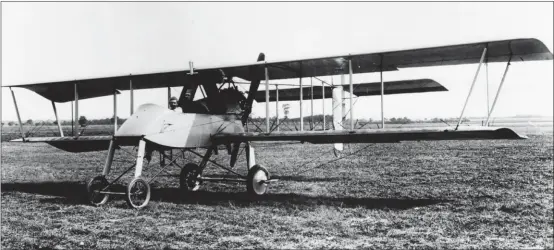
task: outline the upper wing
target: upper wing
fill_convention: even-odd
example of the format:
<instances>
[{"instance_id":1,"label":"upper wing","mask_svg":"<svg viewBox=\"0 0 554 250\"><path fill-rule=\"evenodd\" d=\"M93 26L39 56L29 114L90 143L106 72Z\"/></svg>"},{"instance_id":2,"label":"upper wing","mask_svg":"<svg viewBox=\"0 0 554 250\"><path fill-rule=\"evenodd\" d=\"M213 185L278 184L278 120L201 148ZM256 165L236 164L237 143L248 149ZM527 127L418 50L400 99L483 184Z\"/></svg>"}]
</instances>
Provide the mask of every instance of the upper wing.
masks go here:
<instances>
[{"instance_id":1,"label":"upper wing","mask_svg":"<svg viewBox=\"0 0 554 250\"><path fill-rule=\"evenodd\" d=\"M405 141L444 140L468 140L491 139L525 139L526 137L519 135L511 129L505 128L477 127L460 127L457 131L450 128L441 128L434 127L430 128L414 128L374 129L367 129L350 131L348 130L339 131L335 130L327 131L297 131L283 132L261 133L227 133L217 134L212 137L215 144L222 144L234 142L259 141L295 141L315 143L389 143Z\"/></svg>"},{"instance_id":2,"label":"upper wing","mask_svg":"<svg viewBox=\"0 0 554 250\"><path fill-rule=\"evenodd\" d=\"M119 76L78 80L21 85L4 86L7 87L20 87L28 89L35 92L49 100L56 102L65 102L74 100L74 85L77 84L79 99L83 99L111 95L117 90L130 90L132 84L132 89L144 89L166 87L187 87L191 84L190 77L185 71L175 71L171 72L167 72L148 74ZM215 83L221 82L222 76L220 72L216 70L204 70L201 76L199 74L195 80L200 83L204 82Z\"/></svg>"},{"instance_id":3,"label":"upper wing","mask_svg":"<svg viewBox=\"0 0 554 250\"><path fill-rule=\"evenodd\" d=\"M402 68L453 65L479 63L484 48L487 48L486 58L488 62L507 62L510 58L514 62L521 61L552 60L552 54L542 42L536 39L512 39L510 40L490 41L474 43L392 51L380 51L371 53L353 54L301 60L291 60L269 63L269 79L285 79L290 78L333 75L348 73L348 59L352 60L353 73L379 72L381 68L386 71ZM259 75L259 79L264 79L263 75Z\"/></svg>"},{"instance_id":4,"label":"upper wing","mask_svg":"<svg viewBox=\"0 0 554 250\"><path fill-rule=\"evenodd\" d=\"M513 61L552 60L552 54L542 42L536 39L510 39L512 40L493 41L465 44L423 48L392 51L382 51L317 58L279 61L275 62L262 62L230 66L199 68L195 70L198 74L192 76L187 74L190 70L183 70L145 74L138 74L108 77L78 80L51 82L28 85L14 85L5 87L21 87L29 89L55 102L63 102L73 100L73 84L77 84L81 99L112 94L115 89L124 90L130 89L131 80L134 89L138 89L179 86L192 87L193 82L197 84L221 83L224 75L228 78L233 77L238 77L248 80L265 79L264 68L267 66L269 79L283 79L305 77L334 75L348 73L348 59L352 61L352 73L364 73L393 70L400 68L478 63L484 48L488 48L487 57L487 62L507 62L511 56Z\"/></svg>"},{"instance_id":5,"label":"upper wing","mask_svg":"<svg viewBox=\"0 0 554 250\"><path fill-rule=\"evenodd\" d=\"M417 79L415 80L404 80L400 81L384 82L384 94L386 95L393 94L414 93L443 91L448 91L446 88L437 82L431 79ZM357 96L361 96L380 95L381 83L379 82L373 82L371 83L356 83L354 86L354 94ZM291 101L300 100L300 88L291 88L289 89L279 89L279 101ZM323 96L323 87L319 86L313 86L313 99L321 99ZM311 87L302 87L302 91L303 100L307 100L311 98ZM265 90L257 91L255 99L258 102L265 102ZM333 86L325 87L325 98L332 98L332 90ZM269 101L276 101L276 90L269 90ZM342 85L345 91L350 92L350 85Z\"/></svg>"}]
</instances>

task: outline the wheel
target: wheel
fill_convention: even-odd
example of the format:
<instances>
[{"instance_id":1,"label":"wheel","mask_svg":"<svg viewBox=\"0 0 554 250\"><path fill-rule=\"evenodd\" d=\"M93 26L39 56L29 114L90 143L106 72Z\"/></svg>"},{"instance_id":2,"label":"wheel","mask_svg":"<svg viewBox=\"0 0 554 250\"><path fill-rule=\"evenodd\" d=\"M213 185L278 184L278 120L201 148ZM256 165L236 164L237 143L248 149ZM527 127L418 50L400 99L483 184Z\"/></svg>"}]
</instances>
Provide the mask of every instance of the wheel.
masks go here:
<instances>
[{"instance_id":1,"label":"wheel","mask_svg":"<svg viewBox=\"0 0 554 250\"><path fill-rule=\"evenodd\" d=\"M265 194L267 190L267 184L262 182L270 179L270 177L269 172L263 167L259 165L254 165L249 171L247 177L247 190L248 194L255 196L259 196Z\"/></svg>"},{"instance_id":2,"label":"wheel","mask_svg":"<svg viewBox=\"0 0 554 250\"><path fill-rule=\"evenodd\" d=\"M180 190L181 188L183 194L188 194L189 192L193 192L198 190L200 186L199 176L198 174L199 166L193 163L188 163L181 169L180 176Z\"/></svg>"},{"instance_id":3,"label":"wheel","mask_svg":"<svg viewBox=\"0 0 554 250\"><path fill-rule=\"evenodd\" d=\"M87 200L93 205L98 206L104 204L108 201L109 195L110 194L103 194L99 193L101 190L106 191L110 191L106 188L109 184L109 183L104 176L95 176L97 177L90 178L86 183Z\"/></svg>"},{"instance_id":4,"label":"wheel","mask_svg":"<svg viewBox=\"0 0 554 250\"><path fill-rule=\"evenodd\" d=\"M137 177L130 182L127 187L126 192L126 201L129 206L133 208L139 209L146 206L150 199L151 193L150 186L147 181L140 177Z\"/></svg>"}]
</instances>

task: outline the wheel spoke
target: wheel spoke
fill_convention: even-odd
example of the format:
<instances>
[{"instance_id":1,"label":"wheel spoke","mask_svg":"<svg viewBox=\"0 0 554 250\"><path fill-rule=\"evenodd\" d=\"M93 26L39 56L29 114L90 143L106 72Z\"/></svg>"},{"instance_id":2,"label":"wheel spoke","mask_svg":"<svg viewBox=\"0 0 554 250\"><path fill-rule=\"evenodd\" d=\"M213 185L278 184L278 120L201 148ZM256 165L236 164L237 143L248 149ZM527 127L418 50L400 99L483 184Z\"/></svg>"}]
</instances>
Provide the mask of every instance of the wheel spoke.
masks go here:
<instances>
[{"instance_id":1,"label":"wheel spoke","mask_svg":"<svg viewBox=\"0 0 554 250\"><path fill-rule=\"evenodd\" d=\"M150 198L150 188L147 182L143 178L138 177L130 182L127 188L126 200L129 206L137 209L146 206Z\"/></svg>"}]
</instances>

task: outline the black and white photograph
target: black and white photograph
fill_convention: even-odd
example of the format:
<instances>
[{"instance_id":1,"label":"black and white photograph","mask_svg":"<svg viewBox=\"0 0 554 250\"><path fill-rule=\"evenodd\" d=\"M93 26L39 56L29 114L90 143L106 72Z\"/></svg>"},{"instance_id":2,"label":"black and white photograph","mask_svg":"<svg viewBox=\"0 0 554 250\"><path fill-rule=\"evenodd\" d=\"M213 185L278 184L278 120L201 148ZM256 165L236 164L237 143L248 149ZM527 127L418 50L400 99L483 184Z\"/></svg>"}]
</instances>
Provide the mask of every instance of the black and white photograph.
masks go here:
<instances>
[{"instance_id":1,"label":"black and white photograph","mask_svg":"<svg viewBox=\"0 0 554 250\"><path fill-rule=\"evenodd\" d=\"M553 249L554 240L554 137L553 2L1 2L1 144L0 249Z\"/></svg>"}]
</instances>

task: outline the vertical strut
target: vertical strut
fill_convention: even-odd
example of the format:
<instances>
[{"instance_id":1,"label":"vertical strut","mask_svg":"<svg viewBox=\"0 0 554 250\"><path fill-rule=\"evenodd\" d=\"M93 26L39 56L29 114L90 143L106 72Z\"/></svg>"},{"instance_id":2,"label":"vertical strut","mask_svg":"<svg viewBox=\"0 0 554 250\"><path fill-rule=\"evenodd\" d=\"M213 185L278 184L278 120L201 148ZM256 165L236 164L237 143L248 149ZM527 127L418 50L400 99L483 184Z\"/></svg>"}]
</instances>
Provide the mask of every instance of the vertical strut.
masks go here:
<instances>
[{"instance_id":1,"label":"vertical strut","mask_svg":"<svg viewBox=\"0 0 554 250\"><path fill-rule=\"evenodd\" d=\"M113 101L114 105L113 108L114 126L114 136L117 131L118 126L117 115L117 91L114 87Z\"/></svg>"},{"instance_id":2,"label":"vertical strut","mask_svg":"<svg viewBox=\"0 0 554 250\"><path fill-rule=\"evenodd\" d=\"M269 82L268 69L266 65L265 70L265 88L266 114L266 132L269 133L270 131L270 127L269 108Z\"/></svg>"},{"instance_id":3,"label":"vertical strut","mask_svg":"<svg viewBox=\"0 0 554 250\"><path fill-rule=\"evenodd\" d=\"M487 112L487 116L489 116L490 110L489 89L489 79L488 62L488 58L486 62L485 61L486 78L486 92ZM485 126L487 126L486 124Z\"/></svg>"},{"instance_id":4,"label":"vertical strut","mask_svg":"<svg viewBox=\"0 0 554 250\"><path fill-rule=\"evenodd\" d=\"M254 149L249 142L246 142L245 149L246 154L247 168L249 171L255 164L256 166L255 157L255 151Z\"/></svg>"},{"instance_id":5,"label":"vertical strut","mask_svg":"<svg viewBox=\"0 0 554 250\"><path fill-rule=\"evenodd\" d=\"M345 99L345 94L344 87L341 87L341 103L340 101L341 109L341 125L344 127L345 118L346 114L346 109L344 101ZM341 86L344 86L345 84L345 79L344 74L341 74Z\"/></svg>"},{"instance_id":6,"label":"vertical strut","mask_svg":"<svg viewBox=\"0 0 554 250\"><path fill-rule=\"evenodd\" d=\"M130 114L131 116L134 112L134 94L132 82L132 79L130 79Z\"/></svg>"},{"instance_id":7,"label":"vertical strut","mask_svg":"<svg viewBox=\"0 0 554 250\"><path fill-rule=\"evenodd\" d=\"M169 102L171 97L171 87L168 86L167 89L168 93L167 91L167 98L168 108L170 108Z\"/></svg>"},{"instance_id":8,"label":"vertical strut","mask_svg":"<svg viewBox=\"0 0 554 250\"><path fill-rule=\"evenodd\" d=\"M54 101L52 101L52 104L56 120L57 125L59 130L60 136L60 137L64 137L63 131L58 117L56 106Z\"/></svg>"},{"instance_id":9,"label":"vertical strut","mask_svg":"<svg viewBox=\"0 0 554 250\"><path fill-rule=\"evenodd\" d=\"M343 123L342 102L343 98L342 97L343 89L343 85L336 85L332 90L332 117L333 121L332 122L334 130L342 130L343 126L342 127Z\"/></svg>"},{"instance_id":10,"label":"vertical strut","mask_svg":"<svg viewBox=\"0 0 554 250\"><path fill-rule=\"evenodd\" d=\"M73 101L70 102L71 105L70 109L71 107L71 134L74 135L74 117L73 113L74 115Z\"/></svg>"},{"instance_id":11,"label":"vertical strut","mask_svg":"<svg viewBox=\"0 0 554 250\"><path fill-rule=\"evenodd\" d=\"M303 88L302 83L302 79L301 75L299 79L300 85L300 117L300 131L303 131L303 112L302 108L303 98Z\"/></svg>"},{"instance_id":12,"label":"vertical strut","mask_svg":"<svg viewBox=\"0 0 554 250\"><path fill-rule=\"evenodd\" d=\"M326 129L325 125L326 126L325 109L325 86L323 81L321 82L322 86L322 105L323 121L323 131L327 130Z\"/></svg>"},{"instance_id":13,"label":"vertical strut","mask_svg":"<svg viewBox=\"0 0 554 250\"><path fill-rule=\"evenodd\" d=\"M491 116L498 99L500 92L505 81L505 78L509 69L510 63L511 65L511 59L512 57L511 54L507 64L501 81L498 89L494 100L491 108L489 112L488 113L487 119L485 123L485 126L488 126L489 122Z\"/></svg>"},{"instance_id":14,"label":"vertical strut","mask_svg":"<svg viewBox=\"0 0 554 250\"><path fill-rule=\"evenodd\" d=\"M139 142L136 161L135 178L140 177L142 172L143 162L143 158L145 154L145 146L146 142L145 141L141 139Z\"/></svg>"},{"instance_id":15,"label":"vertical strut","mask_svg":"<svg viewBox=\"0 0 554 250\"><path fill-rule=\"evenodd\" d=\"M485 57L487 50L486 46L484 49L475 75L469 92L467 97L463 108L458 122L456 126L455 130L457 130L462 121L463 115L468 102L472 92L478 76L479 74L480 69Z\"/></svg>"},{"instance_id":16,"label":"vertical strut","mask_svg":"<svg viewBox=\"0 0 554 250\"><path fill-rule=\"evenodd\" d=\"M335 86L332 78L332 86L334 86L331 90L332 92L332 129L337 130L343 130L343 125L342 120L343 116L342 111L342 103L343 99L342 97L342 93L344 93L343 89L343 85L339 85ZM341 143L334 143L334 149L342 151L343 149L343 144Z\"/></svg>"},{"instance_id":17,"label":"vertical strut","mask_svg":"<svg viewBox=\"0 0 554 250\"><path fill-rule=\"evenodd\" d=\"M276 86L276 127L277 125L276 129L279 133L279 88L277 83Z\"/></svg>"},{"instance_id":18,"label":"vertical strut","mask_svg":"<svg viewBox=\"0 0 554 250\"><path fill-rule=\"evenodd\" d=\"M310 129L312 130L314 129L313 114L314 116L313 107L313 77L311 77L310 80L310 88L311 94L310 92L311 100L311 112L310 125Z\"/></svg>"},{"instance_id":19,"label":"vertical strut","mask_svg":"<svg viewBox=\"0 0 554 250\"><path fill-rule=\"evenodd\" d=\"M25 141L25 136L23 131L22 124L19 111L18 108L16 100L15 95L11 87L10 88L10 89L14 103L14 104L16 111L17 117L18 119L20 132L22 136L22 140Z\"/></svg>"},{"instance_id":20,"label":"vertical strut","mask_svg":"<svg viewBox=\"0 0 554 250\"><path fill-rule=\"evenodd\" d=\"M381 128L384 128L385 126L384 113L384 89L383 72L383 65L382 67L383 56L381 56L381 62L380 73L381 91Z\"/></svg>"},{"instance_id":21,"label":"vertical strut","mask_svg":"<svg viewBox=\"0 0 554 250\"><path fill-rule=\"evenodd\" d=\"M103 170L103 175L106 176L109 174L111 167L114 155L115 149L115 141L112 139L110 142L109 146L108 155L106 159L105 164Z\"/></svg>"},{"instance_id":22,"label":"vertical strut","mask_svg":"<svg viewBox=\"0 0 554 250\"><path fill-rule=\"evenodd\" d=\"M74 118L75 116L74 132L74 136L78 136L79 134L78 127L79 109L78 103L79 99L77 84L76 82L74 85L75 109L75 113Z\"/></svg>"},{"instance_id":23,"label":"vertical strut","mask_svg":"<svg viewBox=\"0 0 554 250\"><path fill-rule=\"evenodd\" d=\"M353 88L352 69L352 61L353 60L349 59L349 77L350 93L349 104L350 108L349 113L350 111L350 129L353 130L354 130L354 126L353 111L353 100L352 102L353 94Z\"/></svg>"}]
</instances>

